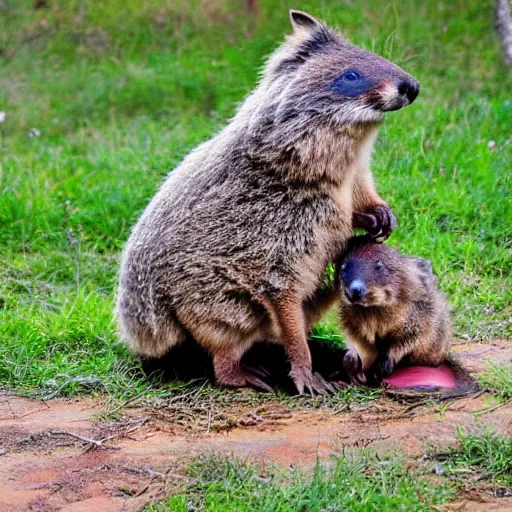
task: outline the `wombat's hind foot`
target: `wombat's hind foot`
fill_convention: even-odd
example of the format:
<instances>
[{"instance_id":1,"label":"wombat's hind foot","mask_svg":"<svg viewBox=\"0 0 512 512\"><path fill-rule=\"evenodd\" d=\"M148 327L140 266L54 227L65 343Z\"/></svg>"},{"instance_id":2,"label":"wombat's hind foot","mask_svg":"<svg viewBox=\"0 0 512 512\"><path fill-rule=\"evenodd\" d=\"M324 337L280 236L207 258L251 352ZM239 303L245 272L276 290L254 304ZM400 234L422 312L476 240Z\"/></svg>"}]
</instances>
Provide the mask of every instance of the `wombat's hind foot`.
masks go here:
<instances>
[{"instance_id":1,"label":"wombat's hind foot","mask_svg":"<svg viewBox=\"0 0 512 512\"><path fill-rule=\"evenodd\" d=\"M265 378L266 372L262 369L247 367L242 368L240 360L240 353L228 350L225 350L214 353L213 358L214 369L216 381L219 385L235 388L240 387L252 387L262 391L273 393L273 389L261 379Z\"/></svg>"}]
</instances>

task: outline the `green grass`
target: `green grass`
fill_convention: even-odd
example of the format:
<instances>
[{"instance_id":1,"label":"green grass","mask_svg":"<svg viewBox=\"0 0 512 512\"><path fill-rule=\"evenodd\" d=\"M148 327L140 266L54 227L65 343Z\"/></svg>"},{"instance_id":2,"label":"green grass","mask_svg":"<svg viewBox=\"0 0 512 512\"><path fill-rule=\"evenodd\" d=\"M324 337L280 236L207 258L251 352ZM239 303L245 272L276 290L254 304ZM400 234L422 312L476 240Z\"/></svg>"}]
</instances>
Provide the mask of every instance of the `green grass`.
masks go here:
<instances>
[{"instance_id":1,"label":"green grass","mask_svg":"<svg viewBox=\"0 0 512 512\"><path fill-rule=\"evenodd\" d=\"M479 377L479 381L482 386L489 390L501 400L508 400L512 399L512 368L510 364L500 363L502 364L489 363L487 372L480 376Z\"/></svg>"},{"instance_id":2,"label":"green grass","mask_svg":"<svg viewBox=\"0 0 512 512\"><path fill-rule=\"evenodd\" d=\"M489 430L483 433L473 433L458 431L458 437L459 447L443 454L439 457L443 462L448 474L452 474L461 478L467 483L468 477L468 472L478 476L478 480L487 480L496 485L505 485L512 488L512 438L498 435Z\"/></svg>"},{"instance_id":3,"label":"green grass","mask_svg":"<svg viewBox=\"0 0 512 512\"><path fill-rule=\"evenodd\" d=\"M173 496L163 502L150 505L144 510L148 512L168 511L183 512L194 510L209 512L233 510L240 512L288 512L305 511L309 512L348 511L422 511L433 510L430 505L443 503L452 495L446 486L435 487L423 477L407 470L399 459L382 460L366 455L341 455L329 466L317 464L311 476L298 470L289 471L268 469L264 470L253 463L213 456L196 460L189 468L189 476L193 480L186 491Z\"/></svg>"},{"instance_id":4,"label":"green grass","mask_svg":"<svg viewBox=\"0 0 512 512\"><path fill-rule=\"evenodd\" d=\"M178 2L167 0L82 2L78 0L49 1L50 8L34 10L32 0L6 0L0 14L0 109L8 115L0 127L0 387L70 395L82 391L108 392L121 397L147 390L150 385L140 378L135 362L117 341L112 313L119 254L134 222L169 170L191 149L221 127L255 83L263 60L289 30L287 8L305 9L340 27L355 43L383 54L412 72L422 84L421 95L413 107L389 115L376 149L374 168L380 193L393 206L401 227L390 240L404 251L430 258L453 305L457 335L473 340L512 336L512 202L511 75L502 65L492 22L492 0L456 0L452 2L379 0L365 2L262 0L260 14L255 18L246 14L243 3L232 0ZM338 333L332 317L317 330L323 337ZM32 127L41 131L41 136L28 136Z\"/></svg>"}]
</instances>

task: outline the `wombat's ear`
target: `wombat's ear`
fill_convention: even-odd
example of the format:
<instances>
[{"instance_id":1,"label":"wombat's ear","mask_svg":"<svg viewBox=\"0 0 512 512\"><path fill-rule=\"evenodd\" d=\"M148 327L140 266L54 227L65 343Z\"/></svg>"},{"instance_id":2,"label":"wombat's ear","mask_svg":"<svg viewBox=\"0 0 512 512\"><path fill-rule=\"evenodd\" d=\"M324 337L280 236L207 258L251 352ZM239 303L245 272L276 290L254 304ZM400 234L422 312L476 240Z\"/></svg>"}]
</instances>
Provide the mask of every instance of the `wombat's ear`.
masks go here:
<instances>
[{"instance_id":1,"label":"wombat's ear","mask_svg":"<svg viewBox=\"0 0 512 512\"><path fill-rule=\"evenodd\" d=\"M290 10L289 13L291 24L295 33L300 32L307 32L312 33L326 27L321 21L310 15L306 13L300 11L294 10Z\"/></svg>"}]
</instances>

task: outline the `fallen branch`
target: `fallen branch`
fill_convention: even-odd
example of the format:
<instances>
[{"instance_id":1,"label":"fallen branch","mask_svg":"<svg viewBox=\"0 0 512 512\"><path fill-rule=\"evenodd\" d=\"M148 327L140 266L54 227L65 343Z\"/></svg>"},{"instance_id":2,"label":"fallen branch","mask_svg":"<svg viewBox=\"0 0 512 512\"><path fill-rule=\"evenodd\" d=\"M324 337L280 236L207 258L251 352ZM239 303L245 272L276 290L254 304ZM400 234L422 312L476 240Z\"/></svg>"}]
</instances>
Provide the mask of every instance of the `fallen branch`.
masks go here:
<instances>
[{"instance_id":1,"label":"fallen branch","mask_svg":"<svg viewBox=\"0 0 512 512\"><path fill-rule=\"evenodd\" d=\"M73 432L67 431L52 431L47 432L51 435L66 435L74 438L86 443L90 445L90 447L98 448L117 449L121 449L118 447L106 447L102 444L114 438L117 437L117 434L109 436L105 438L98 440L93 439L85 437Z\"/></svg>"},{"instance_id":2,"label":"fallen branch","mask_svg":"<svg viewBox=\"0 0 512 512\"><path fill-rule=\"evenodd\" d=\"M125 436L137 430L149 420L146 418L133 427L121 432L117 432L111 435L104 438L98 440L96 439L89 438L73 432L61 430L54 430L48 431L48 435L66 435L74 438L88 444L86 451L90 449L101 448L113 450L119 450L121 447L104 446L104 442L105 443L119 437Z\"/></svg>"}]
</instances>

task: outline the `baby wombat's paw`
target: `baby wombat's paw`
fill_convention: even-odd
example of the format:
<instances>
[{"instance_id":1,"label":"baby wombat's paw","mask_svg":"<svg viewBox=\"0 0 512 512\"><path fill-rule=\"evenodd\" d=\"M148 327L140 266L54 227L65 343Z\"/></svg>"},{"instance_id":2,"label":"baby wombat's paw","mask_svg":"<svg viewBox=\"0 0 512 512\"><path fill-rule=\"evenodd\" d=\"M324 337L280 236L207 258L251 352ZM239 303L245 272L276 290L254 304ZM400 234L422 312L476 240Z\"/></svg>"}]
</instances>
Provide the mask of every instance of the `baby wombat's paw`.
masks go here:
<instances>
[{"instance_id":1,"label":"baby wombat's paw","mask_svg":"<svg viewBox=\"0 0 512 512\"><path fill-rule=\"evenodd\" d=\"M383 242L390 236L392 232L397 226L397 220L389 206L385 205L378 205L364 212L354 212L352 222L354 229L362 229L368 232L373 239L379 242Z\"/></svg>"},{"instance_id":2,"label":"baby wombat's paw","mask_svg":"<svg viewBox=\"0 0 512 512\"><path fill-rule=\"evenodd\" d=\"M390 376L394 369L394 363L389 357L385 356L376 360L366 373L367 383L374 386L380 386L382 382L386 377Z\"/></svg>"},{"instance_id":3,"label":"baby wombat's paw","mask_svg":"<svg viewBox=\"0 0 512 512\"><path fill-rule=\"evenodd\" d=\"M355 385L366 384L366 377L363 371L362 366L362 362L359 356L355 350L349 349L344 357L343 363L343 367L348 378L350 383Z\"/></svg>"}]
</instances>

